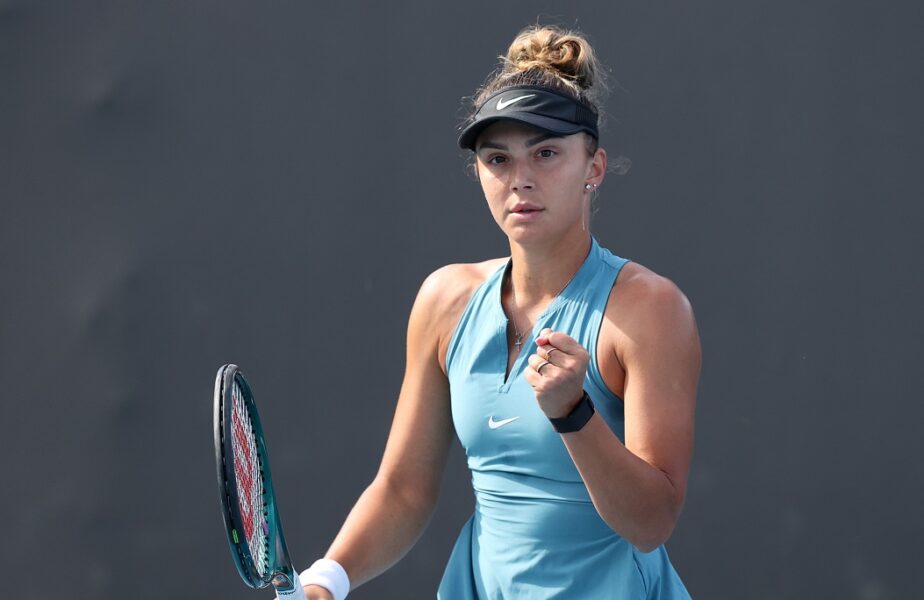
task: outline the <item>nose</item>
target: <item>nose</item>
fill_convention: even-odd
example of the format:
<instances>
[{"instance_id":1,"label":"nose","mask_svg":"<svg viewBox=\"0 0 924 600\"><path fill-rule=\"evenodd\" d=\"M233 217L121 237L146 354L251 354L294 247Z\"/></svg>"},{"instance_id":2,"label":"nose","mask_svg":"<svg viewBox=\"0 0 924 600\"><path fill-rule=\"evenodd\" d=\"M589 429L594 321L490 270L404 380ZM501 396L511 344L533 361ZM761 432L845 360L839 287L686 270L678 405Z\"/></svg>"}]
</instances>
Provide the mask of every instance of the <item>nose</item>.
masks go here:
<instances>
[{"instance_id":1,"label":"nose","mask_svg":"<svg viewBox=\"0 0 924 600\"><path fill-rule=\"evenodd\" d=\"M525 191L532 190L534 185L531 172L525 161L515 161L510 174L510 185L511 191Z\"/></svg>"}]
</instances>

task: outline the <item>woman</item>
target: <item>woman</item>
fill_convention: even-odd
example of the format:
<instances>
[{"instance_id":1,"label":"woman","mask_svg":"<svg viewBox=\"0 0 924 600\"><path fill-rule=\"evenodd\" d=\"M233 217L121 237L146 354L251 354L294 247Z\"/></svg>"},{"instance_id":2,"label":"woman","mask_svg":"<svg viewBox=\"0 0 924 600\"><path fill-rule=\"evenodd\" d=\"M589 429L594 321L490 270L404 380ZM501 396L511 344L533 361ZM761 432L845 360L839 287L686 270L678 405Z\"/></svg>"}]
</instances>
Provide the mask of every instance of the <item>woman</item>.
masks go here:
<instances>
[{"instance_id":1,"label":"woman","mask_svg":"<svg viewBox=\"0 0 924 600\"><path fill-rule=\"evenodd\" d=\"M477 508L457 539L437 595L441 600L587 598L689 598L664 549L682 508L692 448L695 395L700 363L698 334L690 304L674 283L599 246L588 230L592 199L606 176L607 154L598 144L598 68L590 45L579 35L544 26L525 30L513 41L503 66L477 94L475 110L458 142L474 152L476 172L492 215L509 240L511 256L474 264L455 264L438 269L425 280L414 303L408 326L406 373L380 470L354 507L325 557L302 574L308 598L342 598L348 590L387 570L410 549L424 529L437 500L441 475L455 427L468 456Z\"/></svg>"}]
</instances>

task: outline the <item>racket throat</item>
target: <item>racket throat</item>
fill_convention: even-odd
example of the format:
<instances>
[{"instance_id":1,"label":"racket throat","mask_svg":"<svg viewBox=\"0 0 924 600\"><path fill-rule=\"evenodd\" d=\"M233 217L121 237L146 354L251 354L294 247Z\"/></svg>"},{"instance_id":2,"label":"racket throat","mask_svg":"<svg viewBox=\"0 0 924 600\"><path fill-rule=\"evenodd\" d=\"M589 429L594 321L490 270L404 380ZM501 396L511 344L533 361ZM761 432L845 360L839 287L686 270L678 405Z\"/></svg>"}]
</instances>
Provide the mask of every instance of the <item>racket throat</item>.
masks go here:
<instances>
[{"instance_id":1,"label":"racket throat","mask_svg":"<svg viewBox=\"0 0 924 600\"><path fill-rule=\"evenodd\" d=\"M274 574L271 582L274 588L281 591L288 591L294 589L296 585L300 585L300 581L298 581L297 577L294 573L278 572Z\"/></svg>"}]
</instances>

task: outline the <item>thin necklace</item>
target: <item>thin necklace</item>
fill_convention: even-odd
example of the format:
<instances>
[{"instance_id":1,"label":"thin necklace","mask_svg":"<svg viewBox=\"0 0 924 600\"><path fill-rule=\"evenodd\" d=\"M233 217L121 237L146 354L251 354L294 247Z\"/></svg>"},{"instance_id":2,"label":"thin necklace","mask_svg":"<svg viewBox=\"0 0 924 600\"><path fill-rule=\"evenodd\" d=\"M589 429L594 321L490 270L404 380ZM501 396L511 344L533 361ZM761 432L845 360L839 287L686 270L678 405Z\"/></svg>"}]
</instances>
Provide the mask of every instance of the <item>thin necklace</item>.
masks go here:
<instances>
[{"instance_id":1,"label":"thin necklace","mask_svg":"<svg viewBox=\"0 0 924 600\"><path fill-rule=\"evenodd\" d=\"M517 348L517 355L519 355L523 343L522 339L524 335L532 330L531 324L528 323L528 327L521 334L517 327L515 319L511 318L510 321L512 322L515 332L515 344ZM555 297L559 296L564 289L570 284L574 277L574 274L555 295ZM512 292L513 290L512 280L510 277L508 272L507 280Z\"/></svg>"},{"instance_id":2,"label":"thin necklace","mask_svg":"<svg viewBox=\"0 0 924 600\"><path fill-rule=\"evenodd\" d=\"M514 342L517 348L517 354L519 354L521 350L522 343L522 337L527 332L521 334L517 329L515 320L512 320L515 331L516 338ZM527 331L531 331L531 328L528 328Z\"/></svg>"}]
</instances>

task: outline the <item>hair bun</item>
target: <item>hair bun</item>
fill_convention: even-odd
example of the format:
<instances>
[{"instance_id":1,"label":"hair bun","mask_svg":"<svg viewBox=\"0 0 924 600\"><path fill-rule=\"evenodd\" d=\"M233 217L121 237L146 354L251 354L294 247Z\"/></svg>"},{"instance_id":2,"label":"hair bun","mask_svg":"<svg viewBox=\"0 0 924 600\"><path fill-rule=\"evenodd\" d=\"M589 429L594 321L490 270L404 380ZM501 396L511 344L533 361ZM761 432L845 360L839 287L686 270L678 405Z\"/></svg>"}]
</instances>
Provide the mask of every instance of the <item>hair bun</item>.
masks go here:
<instances>
[{"instance_id":1,"label":"hair bun","mask_svg":"<svg viewBox=\"0 0 924 600\"><path fill-rule=\"evenodd\" d=\"M504 61L508 72L524 72L532 70L541 70L550 72L570 81L585 90L593 86L596 80L596 66L592 49L588 42L581 36L549 26L525 28L511 43Z\"/></svg>"},{"instance_id":2,"label":"hair bun","mask_svg":"<svg viewBox=\"0 0 924 600\"><path fill-rule=\"evenodd\" d=\"M535 86L544 87L569 96L591 108L598 116L598 127L602 122L602 100L607 90L606 81L606 71L598 61L590 44L581 32L563 29L552 25L541 26L535 25L522 30L509 46L506 56L499 56L501 64L488 78L473 97L471 119L487 98L503 89L518 86Z\"/></svg>"}]
</instances>

